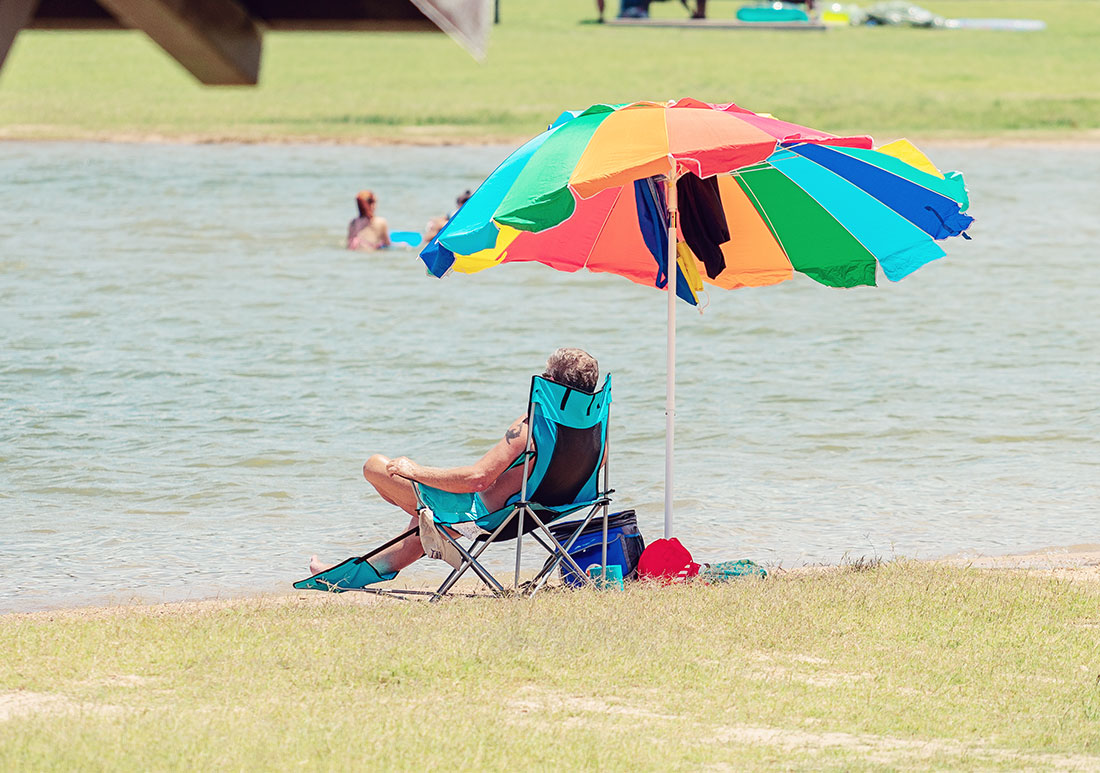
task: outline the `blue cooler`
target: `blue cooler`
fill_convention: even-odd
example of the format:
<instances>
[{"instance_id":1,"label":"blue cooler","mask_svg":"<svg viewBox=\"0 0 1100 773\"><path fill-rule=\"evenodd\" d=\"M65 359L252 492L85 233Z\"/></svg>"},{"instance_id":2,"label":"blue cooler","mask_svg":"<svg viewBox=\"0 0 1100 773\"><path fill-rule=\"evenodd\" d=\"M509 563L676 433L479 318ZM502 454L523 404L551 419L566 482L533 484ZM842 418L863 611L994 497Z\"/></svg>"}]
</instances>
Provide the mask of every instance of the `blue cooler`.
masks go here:
<instances>
[{"instance_id":1,"label":"blue cooler","mask_svg":"<svg viewBox=\"0 0 1100 773\"><path fill-rule=\"evenodd\" d=\"M644 540L638 529L634 509L609 514L607 538L607 562L609 566L619 565L623 579L627 581L634 579L638 560L645 547ZM587 572L590 565L601 566L603 515L597 514L567 552L583 571ZM571 521L550 525L550 531L563 546L579 525L581 521ZM584 580L577 577L563 561L560 568L562 580L566 584L578 588L584 584Z\"/></svg>"}]
</instances>

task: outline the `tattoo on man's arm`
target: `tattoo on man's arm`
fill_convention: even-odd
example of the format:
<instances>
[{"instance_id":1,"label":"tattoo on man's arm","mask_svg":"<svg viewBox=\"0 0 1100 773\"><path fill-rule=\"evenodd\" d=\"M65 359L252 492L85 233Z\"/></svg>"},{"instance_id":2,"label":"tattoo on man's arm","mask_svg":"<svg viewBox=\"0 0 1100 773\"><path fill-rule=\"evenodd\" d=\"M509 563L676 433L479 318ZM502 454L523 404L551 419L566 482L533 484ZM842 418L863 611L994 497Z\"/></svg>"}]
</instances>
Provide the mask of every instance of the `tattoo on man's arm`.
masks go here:
<instances>
[{"instance_id":1,"label":"tattoo on man's arm","mask_svg":"<svg viewBox=\"0 0 1100 773\"><path fill-rule=\"evenodd\" d=\"M514 440L518 438L520 434L520 429L516 426L512 426L507 430L505 438L509 444Z\"/></svg>"}]
</instances>

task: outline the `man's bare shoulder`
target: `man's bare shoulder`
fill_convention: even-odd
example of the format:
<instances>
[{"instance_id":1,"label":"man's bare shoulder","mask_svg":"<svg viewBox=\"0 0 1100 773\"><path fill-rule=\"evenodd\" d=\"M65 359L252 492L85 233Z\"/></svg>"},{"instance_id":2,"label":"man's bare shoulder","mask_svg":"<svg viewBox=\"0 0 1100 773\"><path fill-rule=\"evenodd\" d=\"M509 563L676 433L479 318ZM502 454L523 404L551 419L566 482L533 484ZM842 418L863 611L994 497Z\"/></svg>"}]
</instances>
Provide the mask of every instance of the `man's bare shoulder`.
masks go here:
<instances>
[{"instance_id":1,"label":"man's bare shoulder","mask_svg":"<svg viewBox=\"0 0 1100 773\"><path fill-rule=\"evenodd\" d=\"M505 440L510 444L521 439L525 442L526 436L527 420L527 416L522 416L515 420L505 433Z\"/></svg>"}]
</instances>

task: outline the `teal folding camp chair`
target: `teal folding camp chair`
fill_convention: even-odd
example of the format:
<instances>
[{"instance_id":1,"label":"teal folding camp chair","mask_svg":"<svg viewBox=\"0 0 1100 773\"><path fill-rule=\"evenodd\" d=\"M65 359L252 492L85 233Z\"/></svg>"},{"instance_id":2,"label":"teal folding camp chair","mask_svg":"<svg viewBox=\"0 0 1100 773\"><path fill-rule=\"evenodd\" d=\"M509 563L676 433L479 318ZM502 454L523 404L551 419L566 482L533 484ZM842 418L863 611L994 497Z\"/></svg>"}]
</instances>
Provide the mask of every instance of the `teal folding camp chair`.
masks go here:
<instances>
[{"instance_id":1,"label":"teal folding camp chair","mask_svg":"<svg viewBox=\"0 0 1100 773\"><path fill-rule=\"evenodd\" d=\"M609 411L611 402L611 377L609 373L600 392L591 393L538 376L532 377L528 414L528 437L526 449L512 465L524 467L522 488L500 511L488 512L477 494L454 494L414 482L420 507L429 509L435 522L444 527L438 532L461 555L461 563L436 591L436 599L446 594L469 568L496 594L506 593L503 585L477 560L489 546L501 540L516 539L516 554L514 588L519 589L522 537L529 532L551 557L540 572L523 586L533 597L563 561L588 582L587 574L570 556L568 551L598 511L602 509L604 542L601 565L606 565L606 542L608 507L611 493L607 460ZM572 534L561 543L547 526L563 517L581 511L587 511ZM450 531L469 531L468 523L485 533L476 538L468 551Z\"/></svg>"},{"instance_id":2,"label":"teal folding camp chair","mask_svg":"<svg viewBox=\"0 0 1100 773\"><path fill-rule=\"evenodd\" d=\"M436 592L360 587L395 575L378 575L368 559L419 530L411 529L362 557L351 558L332 569L298 583L294 587L337 591L360 590L373 593L430 595L436 601L448 593L467 570L471 570L498 596L510 592L477 560L492 543L516 539L514 591L519 591L523 534L529 534L551 555L537 575L522 586L533 597L563 562L586 583L592 580L567 552L599 510L603 511L603 547L601 566L606 565L607 520L611 494L607 460L609 411L611 402L611 378L609 373L600 392L592 393L552 381L544 376L532 377L527 419L529 429L526 447L509 468L524 467L521 489L499 510L489 512L478 494L447 492L413 481L420 514L427 510L437 528L433 536L446 541L458 564ZM547 527L554 521L582 510L587 511L568 538L560 542ZM473 541L467 549L458 538L464 535ZM421 542L428 542L421 528Z\"/></svg>"}]
</instances>

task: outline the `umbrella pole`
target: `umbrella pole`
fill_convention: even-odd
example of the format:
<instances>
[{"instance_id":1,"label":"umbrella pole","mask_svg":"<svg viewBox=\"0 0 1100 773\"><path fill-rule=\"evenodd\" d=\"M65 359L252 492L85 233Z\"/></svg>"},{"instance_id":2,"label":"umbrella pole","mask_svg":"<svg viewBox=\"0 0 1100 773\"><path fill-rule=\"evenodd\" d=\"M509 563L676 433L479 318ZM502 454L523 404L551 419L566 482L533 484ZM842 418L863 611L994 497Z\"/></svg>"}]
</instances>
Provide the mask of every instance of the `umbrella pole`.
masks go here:
<instances>
[{"instance_id":1,"label":"umbrella pole","mask_svg":"<svg viewBox=\"0 0 1100 773\"><path fill-rule=\"evenodd\" d=\"M671 167L668 179L666 196L669 210L668 247L666 264L667 284L667 350L666 373L666 440L664 514L664 537L668 540L672 535L673 521L673 464L675 405L675 340L676 284L678 276L678 269L676 261L677 223L678 214L676 188L676 160L670 157Z\"/></svg>"}]
</instances>

